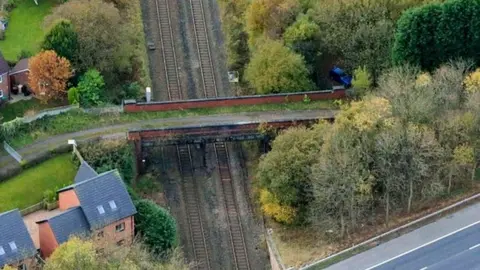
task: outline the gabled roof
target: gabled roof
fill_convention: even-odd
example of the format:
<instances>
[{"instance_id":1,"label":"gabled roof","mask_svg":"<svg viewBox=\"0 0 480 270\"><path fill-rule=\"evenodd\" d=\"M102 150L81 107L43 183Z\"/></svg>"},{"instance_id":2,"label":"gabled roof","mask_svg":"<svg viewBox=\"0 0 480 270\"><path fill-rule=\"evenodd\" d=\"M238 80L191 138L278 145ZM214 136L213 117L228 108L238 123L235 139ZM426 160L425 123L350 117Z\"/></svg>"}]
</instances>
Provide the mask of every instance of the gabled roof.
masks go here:
<instances>
[{"instance_id":1,"label":"gabled roof","mask_svg":"<svg viewBox=\"0 0 480 270\"><path fill-rule=\"evenodd\" d=\"M43 220L36 223L42 223L48 221L49 224L59 245L67 241L70 237L74 235L82 237L89 235L89 225L83 212L81 207L76 207L68 210L62 213L47 220Z\"/></svg>"},{"instance_id":2,"label":"gabled roof","mask_svg":"<svg viewBox=\"0 0 480 270\"><path fill-rule=\"evenodd\" d=\"M60 192L71 189L74 189L87 220L90 225L90 229L93 230L104 227L119 220L136 214L136 209L129 195L125 185L117 170L113 170L101 174L88 180L71 185L57 191Z\"/></svg>"},{"instance_id":3,"label":"gabled roof","mask_svg":"<svg viewBox=\"0 0 480 270\"><path fill-rule=\"evenodd\" d=\"M3 56L0 51L0 75L1 75L9 71L10 67L9 67L7 62L3 57Z\"/></svg>"},{"instance_id":4,"label":"gabled roof","mask_svg":"<svg viewBox=\"0 0 480 270\"><path fill-rule=\"evenodd\" d=\"M21 214L17 209L8 212L0 213L0 254L4 253L6 254L0 255L0 268L8 263L13 263L32 256L36 253L36 249L28 231L24 223ZM16 250L12 250L12 246L17 248Z\"/></svg>"},{"instance_id":5,"label":"gabled roof","mask_svg":"<svg viewBox=\"0 0 480 270\"><path fill-rule=\"evenodd\" d=\"M10 72L12 74L17 73L23 71L25 71L29 69L29 58L22 58L24 59L20 59Z\"/></svg>"},{"instance_id":6,"label":"gabled roof","mask_svg":"<svg viewBox=\"0 0 480 270\"><path fill-rule=\"evenodd\" d=\"M92 178L98 176L98 174L87 162L83 161L82 162L80 166L74 179L74 183L78 183Z\"/></svg>"}]
</instances>

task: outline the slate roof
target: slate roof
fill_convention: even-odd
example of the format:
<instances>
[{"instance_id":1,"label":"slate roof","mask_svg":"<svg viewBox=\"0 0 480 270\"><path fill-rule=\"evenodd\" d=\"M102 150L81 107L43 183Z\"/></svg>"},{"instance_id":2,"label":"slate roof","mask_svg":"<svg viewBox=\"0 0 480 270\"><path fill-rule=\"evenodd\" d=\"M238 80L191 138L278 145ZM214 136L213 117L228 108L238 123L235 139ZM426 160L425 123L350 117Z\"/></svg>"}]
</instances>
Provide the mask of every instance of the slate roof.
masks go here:
<instances>
[{"instance_id":1,"label":"slate roof","mask_svg":"<svg viewBox=\"0 0 480 270\"><path fill-rule=\"evenodd\" d=\"M21 215L17 208L11 211L0 213L0 246L4 253L6 254L0 255L0 268L8 263L12 263L32 256L36 253L36 249L28 231L24 223ZM18 250L12 251L10 244L13 241Z\"/></svg>"},{"instance_id":2,"label":"slate roof","mask_svg":"<svg viewBox=\"0 0 480 270\"><path fill-rule=\"evenodd\" d=\"M23 58L22 60L21 58L13 68L11 71L11 73L15 73L29 69L29 58Z\"/></svg>"},{"instance_id":3,"label":"slate roof","mask_svg":"<svg viewBox=\"0 0 480 270\"><path fill-rule=\"evenodd\" d=\"M6 61L3 57L3 56L0 51L0 75L1 75L9 71L10 69L7 62Z\"/></svg>"},{"instance_id":4,"label":"slate roof","mask_svg":"<svg viewBox=\"0 0 480 270\"><path fill-rule=\"evenodd\" d=\"M62 213L47 220L40 221L36 223L41 223L47 221L49 224L59 245L67 241L70 237L74 235L82 237L89 235L89 225L83 212L81 207L76 207L68 210Z\"/></svg>"},{"instance_id":5,"label":"slate roof","mask_svg":"<svg viewBox=\"0 0 480 270\"><path fill-rule=\"evenodd\" d=\"M74 189L80 203L82 209L90 226L91 230L102 228L109 224L113 223L119 220L136 214L136 209L127 191L126 187L117 170L113 170L101 174L88 180L71 185L59 190L59 192L71 189ZM102 206L104 213L100 213L98 208ZM116 208L112 208L110 204L113 201Z\"/></svg>"},{"instance_id":6,"label":"slate roof","mask_svg":"<svg viewBox=\"0 0 480 270\"><path fill-rule=\"evenodd\" d=\"M80 166L74 179L74 183L78 183L92 178L97 176L98 174L87 162L83 161L82 162Z\"/></svg>"}]
</instances>

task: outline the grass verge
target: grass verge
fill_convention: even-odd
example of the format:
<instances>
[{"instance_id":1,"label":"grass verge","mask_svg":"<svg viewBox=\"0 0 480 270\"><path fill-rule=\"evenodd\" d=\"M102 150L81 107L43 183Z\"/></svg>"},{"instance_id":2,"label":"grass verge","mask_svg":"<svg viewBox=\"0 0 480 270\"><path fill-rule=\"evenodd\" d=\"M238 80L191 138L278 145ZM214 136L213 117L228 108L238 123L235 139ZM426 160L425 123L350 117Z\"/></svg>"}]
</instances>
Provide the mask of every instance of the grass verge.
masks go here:
<instances>
[{"instance_id":1,"label":"grass verge","mask_svg":"<svg viewBox=\"0 0 480 270\"><path fill-rule=\"evenodd\" d=\"M0 118L3 116L2 122L7 122L12 120L18 117L22 117L26 114L34 114L41 110L55 107L60 106L65 104L54 103L50 103L46 104L40 102L38 99L33 98L29 100L24 100L9 104L0 109Z\"/></svg>"},{"instance_id":2,"label":"grass verge","mask_svg":"<svg viewBox=\"0 0 480 270\"><path fill-rule=\"evenodd\" d=\"M269 104L245 106L226 107L202 109L176 110L176 111L127 113L120 113L104 114L100 116L93 114L84 113L80 111L72 111L52 117L48 117L35 121L28 125L16 134L17 135L8 142L17 148L30 144L36 140L47 138L51 136L95 128L108 126L118 124L131 123L146 120L196 116L222 114L228 114L246 112L279 111L309 110L318 109L337 109L333 101L314 101L309 103L298 102L294 103L278 104Z\"/></svg>"},{"instance_id":3,"label":"grass verge","mask_svg":"<svg viewBox=\"0 0 480 270\"><path fill-rule=\"evenodd\" d=\"M72 183L76 172L76 167L72 161L70 153L58 156L26 170L18 175L12 178L0 183L0 212L2 212L17 208L22 209L40 202L43 198L43 194L46 190L59 188Z\"/></svg>"},{"instance_id":4,"label":"grass verge","mask_svg":"<svg viewBox=\"0 0 480 270\"><path fill-rule=\"evenodd\" d=\"M45 16L49 14L54 4L54 0L40 0L38 7L33 0L18 0L15 7L10 14L9 24L5 32L5 40L0 41L0 50L7 61L16 61L19 54L22 50L28 51L33 54L39 51L41 43L45 34L42 25Z\"/></svg>"}]
</instances>

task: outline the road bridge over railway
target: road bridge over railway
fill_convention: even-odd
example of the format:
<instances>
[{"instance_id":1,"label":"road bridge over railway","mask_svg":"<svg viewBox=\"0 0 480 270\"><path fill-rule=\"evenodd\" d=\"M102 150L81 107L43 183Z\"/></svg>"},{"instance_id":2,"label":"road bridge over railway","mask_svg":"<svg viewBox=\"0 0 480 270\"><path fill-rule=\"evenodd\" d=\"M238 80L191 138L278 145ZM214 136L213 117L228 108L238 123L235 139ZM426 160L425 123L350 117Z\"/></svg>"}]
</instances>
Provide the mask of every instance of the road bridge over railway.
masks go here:
<instances>
[{"instance_id":1,"label":"road bridge over railway","mask_svg":"<svg viewBox=\"0 0 480 270\"><path fill-rule=\"evenodd\" d=\"M331 110L324 110L322 111L305 111L300 114L280 112L277 114L257 115L260 117L251 117L247 118L240 116L231 118L219 119L215 122L193 123L177 126L172 126L160 128L150 128L130 129L128 133L128 139L134 142L135 146L137 161L137 168L141 173L144 169L144 163L148 156L148 151L144 150L157 146L176 145L201 144L234 141L255 140L259 140L265 143L270 139L268 133L260 132L260 126L265 124L269 128L277 130L299 125L310 125L320 120L333 121L337 111Z\"/></svg>"}]
</instances>

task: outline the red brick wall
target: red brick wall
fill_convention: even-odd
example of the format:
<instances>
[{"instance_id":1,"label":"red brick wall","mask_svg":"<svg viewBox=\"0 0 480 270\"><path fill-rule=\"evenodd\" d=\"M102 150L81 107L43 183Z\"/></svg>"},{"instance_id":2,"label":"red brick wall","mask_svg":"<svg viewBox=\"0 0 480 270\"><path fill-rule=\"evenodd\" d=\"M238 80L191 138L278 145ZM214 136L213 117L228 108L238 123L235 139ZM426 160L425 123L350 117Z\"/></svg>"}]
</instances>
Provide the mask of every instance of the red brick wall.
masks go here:
<instances>
[{"instance_id":1,"label":"red brick wall","mask_svg":"<svg viewBox=\"0 0 480 270\"><path fill-rule=\"evenodd\" d=\"M29 71L23 71L25 72L21 72L11 75L10 78L11 76L12 85L17 85L21 84L24 85L28 85L28 77Z\"/></svg>"},{"instance_id":2,"label":"red brick wall","mask_svg":"<svg viewBox=\"0 0 480 270\"><path fill-rule=\"evenodd\" d=\"M94 232L94 234L97 244L101 246L104 244L108 245L111 244L115 244L123 239L123 245L129 245L132 243L134 236L134 217L132 216L124 219L120 220ZM116 226L124 222L124 227L125 227L124 231L116 232ZM99 232L103 232L103 236L99 236Z\"/></svg>"},{"instance_id":3,"label":"red brick wall","mask_svg":"<svg viewBox=\"0 0 480 270\"><path fill-rule=\"evenodd\" d=\"M59 209L62 210L66 210L72 207L79 206L80 206L80 203L78 198L76 194L74 189L70 189L70 190L63 191L59 193Z\"/></svg>"},{"instance_id":4,"label":"red brick wall","mask_svg":"<svg viewBox=\"0 0 480 270\"><path fill-rule=\"evenodd\" d=\"M6 73L0 76L2 76L2 82L0 84L0 90L2 90L4 95L8 99L10 91L10 82L9 78L8 73Z\"/></svg>"},{"instance_id":5,"label":"red brick wall","mask_svg":"<svg viewBox=\"0 0 480 270\"><path fill-rule=\"evenodd\" d=\"M203 108L226 107L245 105L273 104L277 104L289 102L298 102L303 100L305 93L312 100L325 100L342 99L346 97L346 89L341 89L333 91L320 91L303 93L287 94L280 94L256 96L235 97L192 100L165 102L139 103L133 104L124 104L124 112L155 111L180 110L184 109Z\"/></svg>"},{"instance_id":6,"label":"red brick wall","mask_svg":"<svg viewBox=\"0 0 480 270\"><path fill-rule=\"evenodd\" d=\"M39 229L39 234L40 252L42 257L45 258L49 257L58 246L58 243L50 226L48 222L49 221L47 221L39 224L38 223Z\"/></svg>"}]
</instances>

